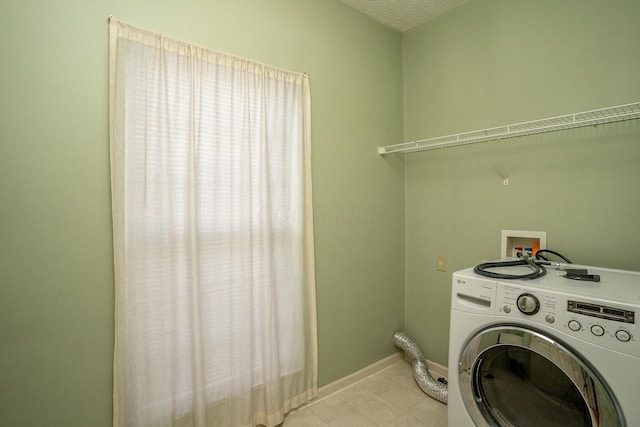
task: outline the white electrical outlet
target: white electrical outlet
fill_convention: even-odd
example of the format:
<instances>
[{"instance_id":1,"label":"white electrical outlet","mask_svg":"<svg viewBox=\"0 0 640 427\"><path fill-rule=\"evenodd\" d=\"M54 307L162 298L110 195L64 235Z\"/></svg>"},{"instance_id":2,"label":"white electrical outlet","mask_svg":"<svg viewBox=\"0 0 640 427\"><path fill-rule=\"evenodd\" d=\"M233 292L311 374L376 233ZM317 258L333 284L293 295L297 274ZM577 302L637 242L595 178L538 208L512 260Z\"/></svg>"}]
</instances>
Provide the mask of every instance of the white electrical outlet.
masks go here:
<instances>
[{"instance_id":1,"label":"white electrical outlet","mask_svg":"<svg viewBox=\"0 0 640 427\"><path fill-rule=\"evenodd\" d=\"M446 256L442 255L438 255L437 258L437 271L441 271L446 272L447 270L447 260Z\"/></svg>"}]
</instances>

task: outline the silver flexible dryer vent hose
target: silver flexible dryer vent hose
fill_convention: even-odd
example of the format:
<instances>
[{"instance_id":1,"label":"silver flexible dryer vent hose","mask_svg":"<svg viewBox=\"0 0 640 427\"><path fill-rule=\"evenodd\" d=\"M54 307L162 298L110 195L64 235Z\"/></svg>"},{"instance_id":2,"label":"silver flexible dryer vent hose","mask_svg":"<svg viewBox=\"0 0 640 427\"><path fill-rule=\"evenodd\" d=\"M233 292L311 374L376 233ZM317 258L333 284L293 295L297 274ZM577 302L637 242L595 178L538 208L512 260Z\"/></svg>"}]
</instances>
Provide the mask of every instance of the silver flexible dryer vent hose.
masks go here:
<instances>
[{"instance_id":1,"label":"silver flexible dryer vent hose","mask_svg":"<svg viewBox=\"0 0 640 427\"><path fill-rule=\"evenodd\" d=\"M447 404L448 398L448 390L447 385L436 380L431 376L426 365L424 357L419 347L407 336L401 332L395 332L393 338L393 344L401 349L410 357L413 369L413 375L416 382L422 391L429 396L443 403Z\"/></svg>"}]
</instances>

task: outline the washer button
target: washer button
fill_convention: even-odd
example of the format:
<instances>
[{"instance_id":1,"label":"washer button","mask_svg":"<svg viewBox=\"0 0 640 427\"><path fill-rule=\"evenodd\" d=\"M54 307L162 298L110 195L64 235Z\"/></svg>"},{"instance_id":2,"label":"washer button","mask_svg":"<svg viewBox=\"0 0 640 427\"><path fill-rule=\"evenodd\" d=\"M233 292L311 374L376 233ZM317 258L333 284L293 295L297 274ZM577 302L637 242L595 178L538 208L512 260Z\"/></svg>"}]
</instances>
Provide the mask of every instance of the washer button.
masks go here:
<instances>
[{"instance_id":1,"label":"washer button","mask_svg":"<svg viewBox=\"0 0 640 427\"><path fill-rule=\"evenodd\" d=\"M591 328L591 332L596 336L603 336L605 332L604 328L602 326L598 325L593 325Z\"/></svg>"},{"instance_id":2,"label":"washer button","mask_svg":"<svg viewBox=\"0 0 640 427\"><path fill-rule=\"evenodd\" d=\"M545 321L550 324L552 324L556 321L555 320L554 316L550 315L546 315L545 317Z\"/></svg>"},{"instance_id":3,"label":"washer button","mask_svg":"<svg viewBox=\"0 0 640 427\"><path fill-rule=\"evenodd\" d=\"M631 337L630 333L624 330L618 330L615 334L617 339L620 341L625 342L627 342L631 340Z\"/></svg>"},{"instance_id":4,"label":"washer button","mask_svg":"<svg viewBox=\"0 0 640 427\"><path fill-rule=\"evenodd\" d=\"M506 304L503 308L503 312L509 314L511 312L511 308L507 305Z\"/></svg>"},{"instance_id":5,"label":"washer button","mask_svg":"<svg viewBox=\"0 0 640 427\"><path fill-rule=\"evenodd\" d=\"M572 320L568 322L568 327L573 331L578 331L581 329L581 325L578 321L574 320Z\"/></svg>"}]
</instances>

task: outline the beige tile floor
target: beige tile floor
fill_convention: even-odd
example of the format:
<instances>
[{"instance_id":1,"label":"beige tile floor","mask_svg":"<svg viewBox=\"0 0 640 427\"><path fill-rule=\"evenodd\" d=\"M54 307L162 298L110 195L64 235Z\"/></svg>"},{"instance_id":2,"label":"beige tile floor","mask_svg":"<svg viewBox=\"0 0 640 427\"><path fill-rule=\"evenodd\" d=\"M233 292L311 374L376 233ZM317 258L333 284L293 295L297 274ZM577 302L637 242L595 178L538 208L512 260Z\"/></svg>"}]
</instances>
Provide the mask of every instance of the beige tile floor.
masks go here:
<instances>
[{"instance_id":1,"label":"beige tile floor","mask_svg":"<svg viewBox=\"0 0 640 427\"><path fill-rule=\"evenodd\" d=\"M413 378L410 364L402 360L359 382L343 389L325 398L312 403L286 417L282 427L416 427L420 426L439 427L447 427L447 406L429 397L420 390Z\"/></svg>"}]
</instances>

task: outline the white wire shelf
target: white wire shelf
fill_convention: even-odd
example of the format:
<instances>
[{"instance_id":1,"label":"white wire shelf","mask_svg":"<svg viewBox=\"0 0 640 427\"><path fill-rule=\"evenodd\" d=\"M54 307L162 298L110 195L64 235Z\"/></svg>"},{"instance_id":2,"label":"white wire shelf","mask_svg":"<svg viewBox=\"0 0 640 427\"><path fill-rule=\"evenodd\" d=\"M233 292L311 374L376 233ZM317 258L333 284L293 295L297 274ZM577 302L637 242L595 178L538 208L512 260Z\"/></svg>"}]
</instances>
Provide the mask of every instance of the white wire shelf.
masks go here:
<instances>
[{"instance_id":1,"label":"white wire shelf","mask_svg":"<svg viewBox=\"0 0 640 427\"><path fill-rule=\"evenodd\" d=\"M378 148L378 154L383 155L393 153L407 153L445 148L477 143L490 140L491 141L529 135L596 125L640 118L640 102L633 103L542 119L473 131L403 143Z\"/></svg>"}]
</instances>

